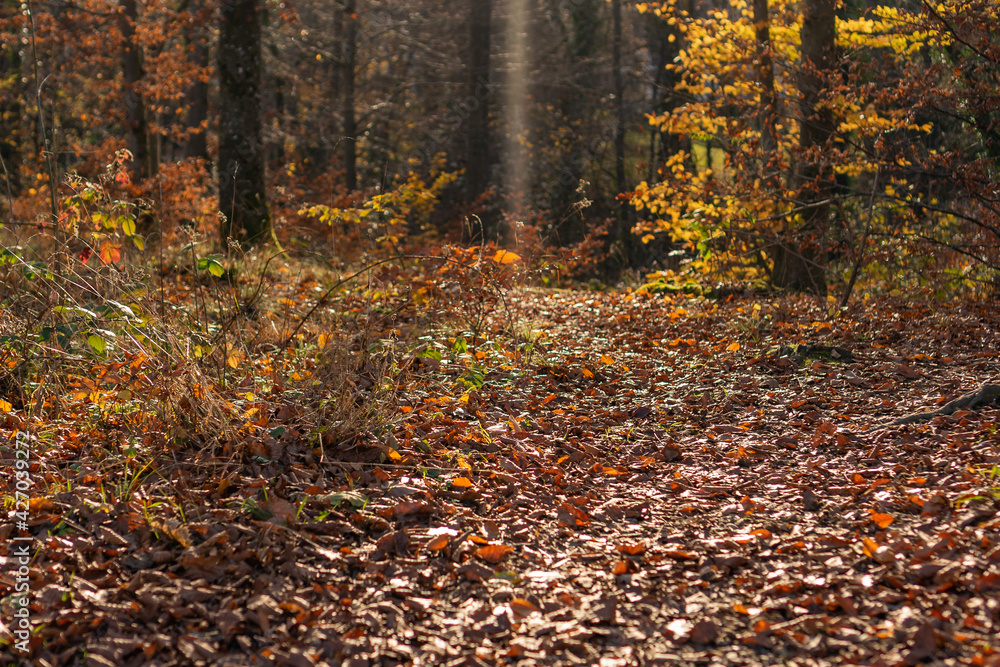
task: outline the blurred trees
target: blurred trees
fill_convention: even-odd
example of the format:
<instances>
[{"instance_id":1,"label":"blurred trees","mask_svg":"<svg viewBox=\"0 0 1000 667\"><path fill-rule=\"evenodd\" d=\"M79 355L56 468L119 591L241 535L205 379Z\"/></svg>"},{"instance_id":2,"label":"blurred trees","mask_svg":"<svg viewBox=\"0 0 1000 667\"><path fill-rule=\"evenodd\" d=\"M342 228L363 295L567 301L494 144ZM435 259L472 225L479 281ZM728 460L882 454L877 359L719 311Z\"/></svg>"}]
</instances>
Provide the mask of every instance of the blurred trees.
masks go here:
<instances>
[{"instance_id":1,"label":"blurred trees","mask_svg":"<svg viewBox=\"0 0 1000 667\"><path fill-rule=\"evenodd\" d=\"M367 216L324 216L322 226L302 210L354 210L381 193L413 203L422 183L429 189L420 215L408 221L402 240L469 239L473 219L486 239L564 245L595 239L614 264L716 273L724 279L761 279L780 287L822 294L860 280L947 280L970 287L996 282L998 234L995 161L1000 157L997 8L991 0L947 0L936 5L908 1L897 7L827 0L554 0L527 2L519 25L513 27L514 0L451 2L444 0L226 1L42 0L31 4L0 3L0 110L3 120L4 193L19 221L51 218L50 182L69 172L95 173L119 147L130 147L134 160L129 187L155 210L167 241L182 227L216 236L220 211L249 243L267 237L266 219L284 239L302 238L310 249L349 256L361 238L384 238ZM525 153L516 179L527 186L515 218L508 208L510 177L501 166L512 146ZM510 126L514 69L526 74L522 129Z\"/></svg>"},{"instance_id":2,"label":"blurred trees","mask_svg":"<svg viewBox=\"0 0 1000 667\"><path fill-rule=\"evenodd\" d=\"M996 106L1000 92L1000 39L994 29L1000 7L988 0L902 3L900 7L825 0L729 0L716 6L681 9L678 2L643 3L642 9L678 26L684 45L671 69L683 102L652 117L652 123L689 141L665 156L657 182L640 183L631 201L647 217L637 226L647 242L665 233L692 253L691 268L733 279L766 279L771 285L824 294L835 285L845 305L859 276L883 290L939 289L996 290L1000 273L997 199L985 193L997 183L996 133L1000 123Z\"/></svg>"}]
</instances>

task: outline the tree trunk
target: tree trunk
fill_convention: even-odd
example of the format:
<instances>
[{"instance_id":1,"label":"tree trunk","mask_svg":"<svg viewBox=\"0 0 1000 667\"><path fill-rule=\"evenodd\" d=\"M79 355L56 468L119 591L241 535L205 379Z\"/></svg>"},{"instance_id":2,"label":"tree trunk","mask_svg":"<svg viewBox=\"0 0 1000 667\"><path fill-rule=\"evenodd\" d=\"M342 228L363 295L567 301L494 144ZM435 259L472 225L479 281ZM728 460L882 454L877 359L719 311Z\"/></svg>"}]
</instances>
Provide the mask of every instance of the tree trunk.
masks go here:
<instances>
[{"instance_id":1,"label":"tree trunk","mask_svg":"<svg viewBox=\"0 0 1000 667\"><path fill-rule=\"evenodd\" d=\"M217 64L219 80L219 208L227 218L220 231L224 247L230 237L242 243L255 244L266 240L272 233L265 188L265 152L263 143L261 86L262 76L261 37L261 15L263 11L263 0L222 0L220 7L219 39Z\"/></svg>"},{"instance_id":2,"label":"tree trunk","mask_svg":"<svg viewBox=\"0 0 1000 667\"><path fill-rule=\"evenodd\" d=\"M188 158L195 158L208 159L206 120L208 116L208 96L209 88L207 80L198 79L189 86L185 93L186 101L188 108L186 120L186 125L190 133L186 142L184 155ZM193 48L192 57L194 64L203 69L208 67L209 59L208 35L202 30L197 30L191 38Z\"/></svg>"},{"instance_id":3,"label":"tree trunk","mask_svg":"<svg viewBox=\"0 0 1000 667\"><path fill-rule=\"evenodd\" d=\"M355 106L355 81L357 34L357 0L344 0L344 13L341 73L342 99L342 119L343 165L346 188L350 191L357 190L357 126Z\"/></svg>"},{"instance_id":4,"label":"tree trunk","mask_svg":"<svg viewBox=\"0 0 1000 667\"><path fill-rule=\"evenodd\" d=\"M834 68L835 0L806 0L801 37L802 61L798 78L800 94L800 165L794 179L798 206L805 209L801 215L801 224L788 224L778 240L771 279L775 286L822 295L826 294L825 238L830 207L828 201L835 183L829 161L824 158L823 150L834 130L832 111L825 105L818 108L826 76Z\"/></svg>"},{"instance_id":5,"label":"tree trunk","mask_svg":"<svg viewBox=\"0 0 1000 667\"><path fill-rule=\"evenodd\" d=\"M770 172L769 166L776 147L776 117L777 113L772 49L770 37L770 24L768 6L768 0L754 0L754 17L758 62L758 78L761 88L761 94L759 114L759 125L761 134L760 147L764 162L763 168L766 175Z\"/></svg>"},{"instance_id":6,"label":"tree trunk","mask_svg":"<svg viewBox=\"0 0 1000 667\"><path fill-rule=\"evenodd\" d=\"M3 87L4 94L0 104L0 117L4 122L4 135L0 140L0 157L3 163L0 173L3 177L3 188L0 194L4 199L18 195L21 191L22 135L21 125L22 111L22 96L24 88L21 84L21 57L17 48L13 45L5 45L0 54L0 83Z\"/></svg>"},{"instance_id":7,"label":"tree trunk","mask_svg":"<svg viewBox=\"0 0 1000 667\"><path fill-rule=\"evenodd\" d=\"M622 0L612 0L612 62L615 97L615 166L616 192L621 193L628 191L625 168L626 150L626 125L625 84L622 55ZM634 208L623 201L617 205L616 242L612 248L620 253L618 259L625 265L629 264L632 256L633 237L631 233L631 213Z\"/></svg>"},{"instance_id":8,"label":"tree trunk","mask_svg":"<svg viewBox=\"0 0 1000 667\"><path fill-rule=\"evenodd\" d=\"M124 80L126 123L128 135L128 146L133 156L132 177L135 182L155 175L157 166L150 148L150 138L145 106L137 87L144 74L140 46L136 40L136 27L138 12L136 0L121 0L118 15L118 24L122 39L122 50L120 56Z\"/></svg>"},{"instance_id":9,"label":"tree trunk","mask_svg":"<svg viewBox=\"0 0 1000 667\"><path fill-rule=\"evenodd\" d=\"M647 47L651 55L654 72L650 104L651 112L655 115L669 115L681 102L681 97L675 89L680 79L679 73L672 69L668 71L667 66L674 63L683 45L683 33L659 16L647 15L646 19L647 33ZM651 184L656 182L660 164L669 157L682 150L691 153L690 140L686 137L666 132L654 126L650 126L649 160L647 182ZM677 11L694 12L691 0L683 0L676 5Z\"/></svg>"},{"instance_id":10,"label":"tree trunk","mask_svg":"<svg viewBox=\"0 0 1000 667\"><path fill-rule=\"evenodd\" d=\"M624 75L622 69L622 0L612 0L613 26L613 37L612 60L615 94L615 163L616 185L618 193L628 190L625 178L625 132Z\"/></svg>"},{"instance_id":11,"label":"tree trunk","mask_svg":"<svg viewBox=\"0 0 1000 667\"><path fill-rule=\"evenodd\" d=\"M474 106L466 122L466 155L465 198L469 204L487 189L491 160L489 133L490 100L492 93L490 85L491 69L491 34L492 0L470 0L469 13L469 27L467 101Z\"/></svg>"}]
</instances>

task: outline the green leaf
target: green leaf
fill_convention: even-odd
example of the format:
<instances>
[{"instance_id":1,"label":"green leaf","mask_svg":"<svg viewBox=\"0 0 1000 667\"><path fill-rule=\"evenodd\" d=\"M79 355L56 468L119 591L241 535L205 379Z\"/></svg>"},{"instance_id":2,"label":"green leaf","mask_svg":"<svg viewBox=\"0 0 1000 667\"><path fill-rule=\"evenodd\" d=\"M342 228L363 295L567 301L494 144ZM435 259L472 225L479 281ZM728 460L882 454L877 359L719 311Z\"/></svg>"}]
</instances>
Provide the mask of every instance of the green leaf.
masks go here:
<instances>
[{"instance_id":1,"label":"green leaf","mask_svg":"<svg viewBox=\"0 0 1000 667\"><path fill-rule=\"evenodd\" d=\"M128 237L132 237L135 233L136 229L136 224L134 219L130 217L122 217L122 230L124 234Z\"/></svg>"},{"instance_id":2,"label":"green leaf","mask_svg":"<svg viewBox=\"0 0 1000 667\"><path fill-rule=\"evenodd\" d=\"M96 334L92 334L88 336L87 342L92 349L99 354L103 354L107 346L105 340Z\"/></svg>"},{"instance_id":3,"label":"green leaf","mask_svg":"<svg viewBox=\"0 0 1000 667\"><path fill-rule=\"evenodd\" d=\"M327 502L333 507L338 507L343 504L347 504L356 509L364 508L368 504L369 500L366 496L356 492L340 492L329 495L322 499Z\"/></svg>"},{"instance_id":4,"label":"green leaf","mask_svg":"<svg viewBox=\"0 0 1000 667\"><path fill-rule=\"evenodd\" d=\"M218 278L220 278L224 275L225 271L223 266L218 262L214 260L210 260L208 267L208 270L210 274Z\"/></svg>"},{"instance_id":5,"label":"green leaf","mask_svg":"<svg viewBox=\"0 0 1000 667\"><path fill-rule=\"evenodd\" d=\"M132 240L134 244L138 250L143 251L144 249L144 242L141 236L133 235Z\"/></svg>"}]
</instances>

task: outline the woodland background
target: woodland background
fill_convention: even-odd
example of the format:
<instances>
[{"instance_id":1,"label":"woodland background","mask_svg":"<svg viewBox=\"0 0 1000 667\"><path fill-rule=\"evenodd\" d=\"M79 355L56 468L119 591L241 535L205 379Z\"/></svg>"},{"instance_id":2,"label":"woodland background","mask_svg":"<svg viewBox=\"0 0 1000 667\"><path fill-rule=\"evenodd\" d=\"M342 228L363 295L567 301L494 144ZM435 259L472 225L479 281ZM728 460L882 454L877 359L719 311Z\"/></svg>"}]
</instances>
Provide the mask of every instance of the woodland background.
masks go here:
<instances>
[{"instance_id":1,"label":"woodland background","mask_svg":"<svg viewBox=\"0 0 1000 667\"><path fill-rule=\"evenodd\" d=\"M132 158L111 199L122 203L139 236L170 242L183 230L259 241L274 229L283 240L348 260L389 239L415 245L472 240L562 248L585 242L584 271L620 272L623 268L719 270L721 278L760 279L775 285L824 293L831 281L843 295L858 276L901 288L916 284L982 289L995 283L998 46L991 30L997 9L990 1L876 4L851 1L635 3L597 0L442 3L350 2L281 4L249 1L220 3L67 2L5 5L2 103L6 207L12 223L57 224L80 246L117 251L121 235L107 222L80 225L64 179L70 173L95 181L117 150L127 147Z\"/></svg>"}]
</instances>

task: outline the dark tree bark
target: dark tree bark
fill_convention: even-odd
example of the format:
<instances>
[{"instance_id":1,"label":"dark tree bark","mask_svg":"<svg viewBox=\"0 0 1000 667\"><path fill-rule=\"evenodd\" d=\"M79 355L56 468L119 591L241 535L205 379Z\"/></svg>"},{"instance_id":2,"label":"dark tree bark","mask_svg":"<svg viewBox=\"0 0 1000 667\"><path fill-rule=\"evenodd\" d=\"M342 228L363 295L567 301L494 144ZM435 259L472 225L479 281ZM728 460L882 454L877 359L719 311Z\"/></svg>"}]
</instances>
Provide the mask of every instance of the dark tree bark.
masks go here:
<instances>
[{"instance_id":1,"label":"dark tree bark","mask_svg":"<svg viewBox=\"0 0 1000 667\"><path fill-rule=\"evenodd\" d=\"M208 96L209 88L208 81L199 79L192 83L185 93L188 108L186 120L186 124L191 133L188 137L185 147L185 158L195 158L208 159L206 122L208 115ZM204 31L198 30L192 37L192 60L200 68L206 68L209 63L209 55L208 36Z\"/></svg>"},{"instance_id":2,"label":"dark tree bark","mask_svg":"<svg viewBox=\"0 0 1000 667\"><path fill-rule=\"evenodd\" d=\"M342 87L342 121L343 165L346 188L350 191L357 190L357 125L355 105L355 81L357 34L357 0L344 0L344 11L341 72L340 82Z\"/></svg>"},{"instance_id":3,"label":"dark tree bark","mask_svg":"<svg viewBox=\"0 0 1000 667\"><path fill-rule=\"evenodd\" d=\"M0 196L5 199L20 194L21 189L22 139L21 123L23 86L21 84L21 57L15 45L5 45L0 52L0 81L4 86L4 95L0 103L0 115L4 128L3 135L0 139L0 154L3 164L0 174L4 181ZM11 7L11 11L16 11L16 7Z\"/></svg>"},{"instance_id":4,"label":"dark tree bark","mask_svg":"<svg viewBox=\"0 0 1000 667\"><path fill-rule=\"evenodd\" d=\"M798 77L800 125L800 164L794 179L800 207L805 207L801 224L788 225L778 240L771 279L774 286L823 295L827 292L824 244L830 207L827 202L835 184L829 161L824 158L823 150L834 130L833 113L827 106L819 106L826 77L835 65L835 0L806 0L801 37L802 61Z\"/></svg>"},{"instance_id":5,"label":"dark tree bark","mask_svg":"<svg viewBox=\"0 0 1000 667\"><path fill-rule=\"evenodd\" d=\"M154 152L151 148L151 141L144 102L136 87L144 76L141 50L135 36L138 11L136 0L121 0L118 15L118 23L122 38L122 50L120 57L124 79L126 123L128 135L128 146L133 155L132 178L136 182L156 174L157 166Z\"/></svg>"},{"instance_id":6,"label":"dark tree bark","mask_svg":"<svg viewBox=\"0 0 1000 667\"><path fill-rule=\"evenodd\" d=\"M757 51L758 78L761 88L761 95L759 115L759 123L761 135L761 153L765 160L764 167L765 172L769 171L768 166L776 146L776 117L777 113L773 61L771 47L768 0L755 0L753 4Z\"/></svg>"},{"instance_id":7,"label":"dark tree bark","mask_svg":"<svg viewBox=\"0 0 1000 667\"><path fill-rule=\"evenodd\" d=\"M659 16L650 15L646 16L647 46L651 55L654 71L652 86L651 111L657 115L667 115L681 103L681 98L675 89L680 77L676 70L667 70L667 66L673 63L679 54L683 45L683 33ZM682 136L663 131L654 126L650 126L649 155L647 182L651 184L656 182L660 164L669 156L681 151L691 153L690 140ZM691 0L682 0L676 6L675 12L683 11L692 12Z\"/></svg>"},{"instance_id":8,"label":"dark tree bark","mask_svg":"<svg viewBox=\"0 0 1000 667\"><path fill-rule=\"evenodd\" d=\"M466 123L465 160L466 164L465 185L466 202L472 202L487 189L492 157L489 132L490 99L492 94L490 83L491 72L492 0L469 0L469 27L467 99L472 108Z\"/></svg>"},{"instance_id":9,"label":"dark tree bark","mask_svg":"<svg viewBox=\"0 0 1000 667\"><path fill-rule=\"evenodd\" d=\"M615 173L617 194L629 190L626 180L625 162L626 154L626 127L625 82L622 57L622 0L612 0L612 62L615 97ZM619 259L628 264L633 253L632 216L633 207L621 201L617 207L616 242L614 249L618 251Z\"/></svg>"},{"instance_id":10,"label":"dark tree bark","mask_svg":"<svg viewBox=\"0 0 1000 667\"><path fill-rule=\"evenodd\" d=\"M615 117L616 121L615 134L615 162L616 186L618 192L625 192L627 188L625 172L625 110L624 95L625 91L624 78L622 67L622 0L612 0L613 26L613 38L612 61L615 95Z\"/></svg>"},{"instance_id":11,"label":"dark tree bark","mask_svg":"<svg viewBox=\"0 0 1000 667\"><path fill-rule=\"evenodd\" d=\"M261 89L262 75L261 28L263 0L222 0L220 7L219 39L217 65L219 81L219 208L227 218L220 229L223 245L230 237L242 243L254 244L262 242L273 236L265 188L265 153L263 141Z\"/></svg>"}]
</instances>

